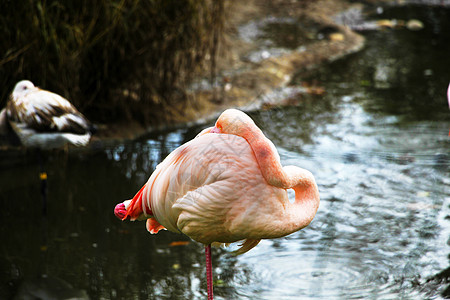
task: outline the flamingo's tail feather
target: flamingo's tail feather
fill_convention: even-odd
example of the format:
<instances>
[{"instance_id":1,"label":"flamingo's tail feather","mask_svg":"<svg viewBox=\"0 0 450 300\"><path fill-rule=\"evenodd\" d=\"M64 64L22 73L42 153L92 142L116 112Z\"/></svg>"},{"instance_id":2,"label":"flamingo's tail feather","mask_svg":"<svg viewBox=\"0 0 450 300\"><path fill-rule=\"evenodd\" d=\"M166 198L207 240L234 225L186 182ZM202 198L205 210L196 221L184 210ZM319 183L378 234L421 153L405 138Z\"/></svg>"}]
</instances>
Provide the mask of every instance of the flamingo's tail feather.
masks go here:
<instances>
[{"instance_id":1,"label":"flamingo's tail feather","mask_svg":"<svg viewBox=\"0 0 450 300\"><path fill-rule=\"evenodd\" d=\"M253 248L258 245L258 243L262 240L258 239L246 239L240 246L239 250L233 251L234 256L235 255L240 255L247 252Z\"/></svg>"},{"instance_id":2,"label":"flamingo's tail feather","mask_svg":"<svg viewBox=\"0 0 450 300\"><path fill-rule=\"evenodd\" d=\"M222 248L227 247L231 244L229 243L213 242L212 241L211 246L217 248Z\"/></svg>"},{"instance_id":3,"label":"flamingo's tail feather","mask_svg":"<svg viewBox=\"0 0 450 300\"><path fill-rule=\"evenodd\" d=\"M127 212L123 219L124 220L128 218L132 219L130 220L135 220L139 218L143 213L143 209L142 202L143 191L146 186L145 184L136 194L131 201L127 207Z\"/></svg>"}]
</instances>

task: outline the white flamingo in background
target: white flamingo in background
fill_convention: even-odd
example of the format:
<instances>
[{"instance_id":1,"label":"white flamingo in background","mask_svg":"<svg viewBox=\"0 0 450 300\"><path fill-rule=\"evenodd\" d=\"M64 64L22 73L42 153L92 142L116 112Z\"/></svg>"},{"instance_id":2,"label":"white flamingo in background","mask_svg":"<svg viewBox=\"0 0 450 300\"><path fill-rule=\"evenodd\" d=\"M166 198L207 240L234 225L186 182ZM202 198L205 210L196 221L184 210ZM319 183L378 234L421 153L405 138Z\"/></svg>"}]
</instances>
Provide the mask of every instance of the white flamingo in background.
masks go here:
<instances>
[{"instance_id":1,"label":"white flamingo in background","mask_svg":"<svg viewBox=\"0 0 450 300\"><path fill-rule=\"evenodd\" d=\"M132 199L116 205L115 210L116 216L122 219L140 220L147 219L146 227L151 234L163 229L185 234L194 240L205 245L208 288L208 299L212 299L212 274L210 245L235 242L245 240L236 254L244 253L257 245L261 239L279 238L297 231L307 226L313 219L319 206L319 192L313 175L307 170L293 166L282 167L278 153L274 145L245 113L234 109L229 109L222 113L214 127L205 129L194 139L182 145L171 153L155 170L148 181ZM288 198L287 189L293 189L295 193L295 200L292 204Z\"/></svg>"},{"instance_id":2,"label":"white flamingo in background","mask_svg":"<svg viewBox=\"0 0 450 300\"><path fill-rule=\"evenodd\" d=\"M16 135L20 142L23 146L38 149L38 158L41 170L39 177L41 181L42 205L42 210L44 217L47 213L47 174L44 169L44 165L40 149L48 149L59 148L67 144L71 144L77 146L84 146L88 144L94 129L90 122L66 99L54 93L35 87L31 81L23 80L16 84L13 91L9 97L6 106L0 113L0 135L4 135L9 136L11 132Z\"/></svg>"},{"instance_id":3,"label":"white flamingo in background","mask_svg":"<svg viewBox=\"0 0 450 300\"><path fill-rule=\"evenodd\" d=\"M449 110L450 108L450 83L447 90L447 98L449 106Z\"/></svg>"},{"instance_id":4,"label":"white flamingo in background","mask_svg":"<svg viewBox=\"0 0 450 300\"><path fill-rule=\"evenodd\" d=\"M87 145L91 137L93 127L89 121L66 99L54 93L35 87L31 81L26 80L22 80L15 85L14 89L9 98L5 109L0 112L0 127L4 134L9 125L18 138L23 146L30 147L34 147L42 149L58 148L68 143L77 146L82 146Z\"/></svg>"},{"instance_id":5,"label":"white flamingo in background","mask_svg":"<svg viewBox=\"0 0 450 300\"><path fill-rule=\"evenodd\" d=\"M447 101L448 99L449 108L450 110L450 83L447 90ZM450 137L450 129L449 132L448 136Z\"/></svg>"}]
</instances>

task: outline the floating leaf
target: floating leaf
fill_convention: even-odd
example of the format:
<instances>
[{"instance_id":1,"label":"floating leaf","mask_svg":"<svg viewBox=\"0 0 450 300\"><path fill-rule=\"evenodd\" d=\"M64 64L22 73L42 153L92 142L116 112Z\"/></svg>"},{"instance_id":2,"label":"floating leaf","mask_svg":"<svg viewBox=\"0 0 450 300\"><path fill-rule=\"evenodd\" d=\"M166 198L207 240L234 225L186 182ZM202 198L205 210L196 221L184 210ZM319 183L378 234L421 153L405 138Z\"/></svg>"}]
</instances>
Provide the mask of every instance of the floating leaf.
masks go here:
<instances>
[{"instance_id":1,"label":"floating leaf","mask_svg":"<svg viewBox=\"0 0 450 300\"><path fill-rule=\"evenodd\" d=\"M222 280L220 279L215 280L213 282L213 286L218 287L223 287L225 286L225 282Z\"/></svg>"},{"instance_id":2,"label":"floating leaf","mask_svg":"<svg viewBox=\"0 0 450 300\"><path fill-rule=\"evenodd\" d=\"M420 30L424 28L424 24L420 20L412 19L406 23L406 27L410 30L415 31Z\"/></svg>"},{"instance_id":3,"label":"floating leaf","mask_svg":"<svg viewBox=\"0 0 450 300\"><path fill-rule=\"evenodd\" d=\"M191 242L187 241L174 241L170 243L169 246L171 247L180 246L184 246L189 244Z\"/></svg>"},{"instance_id":4,"label":"floating leaf","mask_svg":"<svg viewBox=\"0 0 450 300\"><path fill-rule=\"evenodd\" d=\"M313 95L321 95L325 94L325 89L323 87L315 86L310 86L312 87L307 87L306 91L307 91L308 94Z\"/></svg>"},{"instance_id":5,"label":"floating leaf","mask_svg":"<svg viewBox=\"0 0 450 300\"><path fill-rule=\"evenodd\" d=\"M397 24L398 23L394 20L390 20L384 19L382 20L380 20L376 21L376 23L379 27L390 28L394 28Z\"/></svg>"},{"instance_id":6,"label":"floating leaf","mask_svg":"<svg viewBox=\"0 0 450 300\"><path fill-rule=\"evenodd\" d=\"M332 41L342 41L346 38L345 37L342 33L333 33L329 35L329 39Z\"/></svg>"},{"instance_id":7,"label":"floating leaf","mask_svg":"<svg viewBox=\"0 0 450 300\"><path fill-rule=\"evenodd\" d=\"M371 85L370 81L368 80L361 80L360 83L361 86L365 86L366 87Z\"/></svg>"},{"instance_id":8,"label":"floating leaf","mask_svg":"<svg viewBox=\"0 0 450 300\"><path fill-rule=\"evenodd\" d=\"M417 191L417 196L420 197L428 197L430 194L430 192L426 191L419 191L418 193Z\"/></svg>"}]
</instances>

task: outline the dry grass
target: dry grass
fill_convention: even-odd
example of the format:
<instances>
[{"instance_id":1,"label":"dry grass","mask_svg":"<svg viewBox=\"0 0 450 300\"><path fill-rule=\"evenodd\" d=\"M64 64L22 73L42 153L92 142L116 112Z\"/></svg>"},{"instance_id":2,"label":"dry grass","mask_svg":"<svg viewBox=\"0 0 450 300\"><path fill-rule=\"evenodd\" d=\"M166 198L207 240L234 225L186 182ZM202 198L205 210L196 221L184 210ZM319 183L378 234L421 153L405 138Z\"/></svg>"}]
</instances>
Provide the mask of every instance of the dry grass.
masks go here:
<instances>
[{"instance_id":1,"label":"dry grass","mask_svg":"<svg viewBox=\"0 0 450 300\"><path fill-rule=\"evenodd\" d=\"M136 120L145 125L167 121L182 115L188 104L184 90L194 72L205 66L206 61L211 67L211 77L215 74L216 55L223 27L224 1L204 0L71 0L67 1L45 0L23 0L19 1L1 1L0 10L7 13L0 15L0 29L2 40L0 47L0 79L2 87L0 98L0 107L4 106L7 96L17 81L27 79L44 88L61 94L70 100L96 122L110 122Z\"/></svg>"}]
</instances>

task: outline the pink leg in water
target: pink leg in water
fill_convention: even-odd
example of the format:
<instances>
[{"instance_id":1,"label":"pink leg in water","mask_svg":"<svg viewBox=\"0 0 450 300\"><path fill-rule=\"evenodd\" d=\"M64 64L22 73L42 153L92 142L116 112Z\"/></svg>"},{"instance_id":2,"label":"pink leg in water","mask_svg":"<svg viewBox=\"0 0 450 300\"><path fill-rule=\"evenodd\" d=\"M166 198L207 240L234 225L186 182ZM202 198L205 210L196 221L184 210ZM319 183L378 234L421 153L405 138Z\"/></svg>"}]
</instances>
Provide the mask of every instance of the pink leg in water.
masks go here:
<instances>
[{"instance_id":1,"label":"pink leg in water","mask_svg":"<svg viewBox=\"0 0 450 300\"><path fill-rule=\"evenodd\" d=\"M205 246L206 267L207 285L208 300L213 300L213 288L212 269L211 249L211 245L206 245L208 246Z\"/></svg>"}]
</instances>

